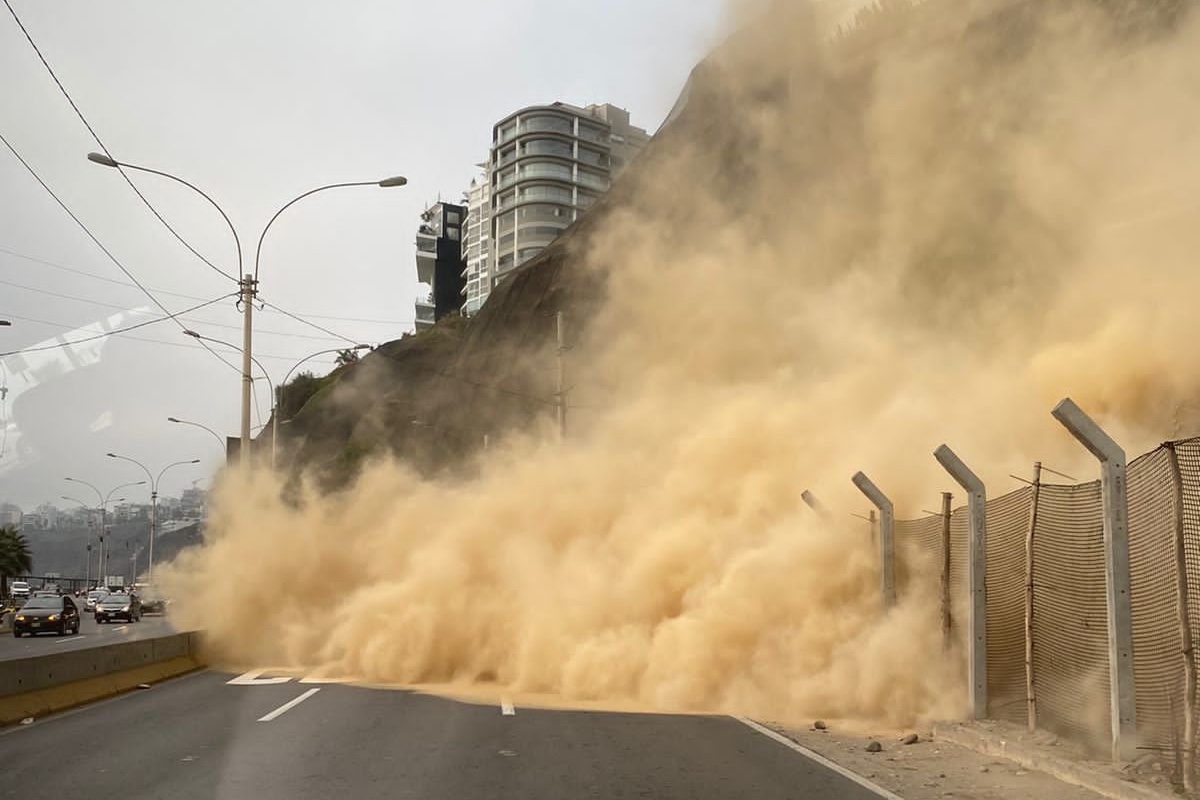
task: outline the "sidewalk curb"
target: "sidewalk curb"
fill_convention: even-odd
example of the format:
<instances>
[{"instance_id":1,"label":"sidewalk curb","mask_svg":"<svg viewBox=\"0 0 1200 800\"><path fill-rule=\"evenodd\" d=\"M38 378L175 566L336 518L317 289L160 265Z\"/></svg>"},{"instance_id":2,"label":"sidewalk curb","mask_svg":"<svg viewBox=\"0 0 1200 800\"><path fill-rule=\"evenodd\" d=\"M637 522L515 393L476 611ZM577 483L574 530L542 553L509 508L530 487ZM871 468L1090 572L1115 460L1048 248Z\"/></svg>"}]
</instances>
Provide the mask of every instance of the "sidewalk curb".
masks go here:
<instances>
[{"instance_id":1,"label":"sidewalk curb","mask_svg":"<svg viewBox=\"0 0 1200 800\"><path fill-rule=\"evenodd\" d=\"M1097 770L1095 764L1081 763L1063 757L1048 755L1031 746L1010 740L1001 733L982 732L961 724L937 725L934 730L935 739L948 742L990 756L1007 759L1027 769L1048 774L1064 782L1076 785L1115 800L1164 800L1178 797L1167 784L1160 789L1124 780L1116 775Z\"/></svg>"}]
</instances>

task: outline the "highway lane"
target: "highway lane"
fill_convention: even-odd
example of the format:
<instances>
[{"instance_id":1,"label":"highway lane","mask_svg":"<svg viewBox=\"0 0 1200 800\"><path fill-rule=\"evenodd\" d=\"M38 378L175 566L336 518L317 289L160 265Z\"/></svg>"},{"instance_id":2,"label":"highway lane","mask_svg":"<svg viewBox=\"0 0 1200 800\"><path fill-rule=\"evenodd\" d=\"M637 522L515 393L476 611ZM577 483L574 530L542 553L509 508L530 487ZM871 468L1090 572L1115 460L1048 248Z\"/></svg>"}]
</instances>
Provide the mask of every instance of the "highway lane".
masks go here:
<instances>
[{"instance_id":1,"label":"highway lane","mask_svg":"<svg viewBox=\"0 0 1200 800\"><path fill-rule=\"evenodd\" d=\"M696 800L752 797L758 800L879 800L879 795L732 718L535 710L518 706L510 716L497 705L476 705L411 693L326 684L228 685L229 676L205 671L55 717L0 731L4 768L0 797L63 796L118 796L128 800L169 797L173 800L323 798L454 800L504 798L531 800L591 797Z\"/></svg>"},{"instance_id":2,"label":"highway lane","mask_svg":"<svg viewBox=\"0 0 1200 800\"><path fill-rule=\"evenodd\" d=\"M51 634L40 634L34 637L24 636L18 639L10 633L0 636L0 661L42 655L66 650L83 649L122 642L168 635L175 632L163 615L144 616L136 623L113 623L97 624L92 614L81 614L80 634L76 635L58 636Z\"/></svg>"}]
</instances>

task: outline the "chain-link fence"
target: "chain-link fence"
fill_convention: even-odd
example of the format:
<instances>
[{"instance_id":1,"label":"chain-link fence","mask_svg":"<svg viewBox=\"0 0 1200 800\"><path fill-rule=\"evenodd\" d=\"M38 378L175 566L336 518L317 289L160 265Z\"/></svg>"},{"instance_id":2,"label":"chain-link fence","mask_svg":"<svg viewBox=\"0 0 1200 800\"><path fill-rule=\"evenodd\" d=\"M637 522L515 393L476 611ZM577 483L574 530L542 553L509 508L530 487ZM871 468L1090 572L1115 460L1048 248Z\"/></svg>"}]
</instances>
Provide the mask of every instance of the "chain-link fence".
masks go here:
<instances>
[{"instance_id":1,"label":"chain-link fence","mask_svg":"<svg viewBox=\"0 0 1200 800\"><path fill-rule=\"evenodd\" d=\"M1112 744L1112 714L1104 502L1100 481L1068 485L1038 482L986 502L987 716L1020 724L1030 723L1103 751ZM1185 722L1200 703L1200 697L1188 697L1189 680L1195 687L1196 654L1190 651L1190 642L1200 636L1200 437L1166 444L1129 463L1125 480L1128 510L1130 628L1132 633L1137 745L1148 750L1177 751L1196 748ZM935 582L949 580L952 599L949 608L952 643L963 644L968 607L968 521L965 507L951 514L948 574L942 535L942 514L895 522L897 586L901 596L938 597Z\"/></svg>"}]
</instances>

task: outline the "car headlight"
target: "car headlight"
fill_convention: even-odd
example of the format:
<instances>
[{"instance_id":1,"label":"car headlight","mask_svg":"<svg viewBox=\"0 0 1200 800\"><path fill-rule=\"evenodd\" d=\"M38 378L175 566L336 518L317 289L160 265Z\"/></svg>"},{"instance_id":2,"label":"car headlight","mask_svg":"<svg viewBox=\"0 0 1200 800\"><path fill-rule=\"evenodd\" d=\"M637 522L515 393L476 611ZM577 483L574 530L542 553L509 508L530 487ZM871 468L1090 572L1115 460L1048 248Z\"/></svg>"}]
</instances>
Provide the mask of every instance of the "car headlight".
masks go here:
<instances>
[{"instance_id":1,"label":"car headlight","mask_svg":"<svg viewBox=\"0 0 1200 800\"><path fill-rule=\"evenodd\" d=\"M128 612L130 610L130 606L126 605L128 606L124 606L121 610L124 612Z\"/></svg>"},{"instance_id":2,"label":"car headlight","mask_svg":"<svg viewBox=\"0 0 1200 800\"><path fill-rule=\"evenodd\" d=\"M26 618L24 615L20 615L16 617L17 621L25 622Z\"/></svg>"},{"instance_id":3,"label":"car headlight","mask_svg":"<svg viewBox=\"0 0 1200 800\"><path fill-rule=\"evenodd\" d=\"M59 615L57 614L53 614L48 617L48 621L53 622L58 620L59 619Z\"/></svg>"}]
</instances>

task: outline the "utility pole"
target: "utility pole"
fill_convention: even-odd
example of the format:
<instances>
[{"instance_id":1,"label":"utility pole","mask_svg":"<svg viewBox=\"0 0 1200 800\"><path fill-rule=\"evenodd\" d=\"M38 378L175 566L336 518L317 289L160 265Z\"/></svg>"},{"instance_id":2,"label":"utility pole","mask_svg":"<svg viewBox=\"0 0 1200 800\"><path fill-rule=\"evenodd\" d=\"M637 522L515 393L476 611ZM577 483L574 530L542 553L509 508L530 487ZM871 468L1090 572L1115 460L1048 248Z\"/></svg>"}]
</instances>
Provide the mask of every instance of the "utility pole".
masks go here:
<instances>
[{"instance_id":1,"label":"utility pole","mask_svg":"<svg viewBox=\"0 0 1200 800\"><path fill-rule=\"evenodd\" d=\"M150 523L149 551L148 558L148 571L147 582L152 583L153 579L154 549L154 543L157 532L157 481L151 492L152 505ZM133 578L136 579L136 570L133 574Z\"/></svg>"},{"instance_id":2,"label":"utility pole","mask_svg":"<svg viewBox=\"0 0 1200 800\"><path fill-rule=\"evenodd\" d=\"M251 371L252 339L252 311L255 293L255 281L253 275L245 274L241 282L241 301L243 305L243 315L242 380L240 448L239 459L241 467L246 470L250 464L250 446L252 379Z\"/></svg>"},{"instance_id":3,"label":"utility pole","mask_svg":"<svg viewBox=\"0 0 1200 800\"><path fill-rule=\"evenodd\" d=\"M565 352L563 312L559 310L556 314L557 344L557 417L560 440L565 438L566 426L566 397L564 356Z\"/></svg>"}]
</instances>

